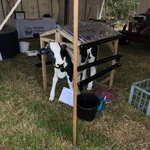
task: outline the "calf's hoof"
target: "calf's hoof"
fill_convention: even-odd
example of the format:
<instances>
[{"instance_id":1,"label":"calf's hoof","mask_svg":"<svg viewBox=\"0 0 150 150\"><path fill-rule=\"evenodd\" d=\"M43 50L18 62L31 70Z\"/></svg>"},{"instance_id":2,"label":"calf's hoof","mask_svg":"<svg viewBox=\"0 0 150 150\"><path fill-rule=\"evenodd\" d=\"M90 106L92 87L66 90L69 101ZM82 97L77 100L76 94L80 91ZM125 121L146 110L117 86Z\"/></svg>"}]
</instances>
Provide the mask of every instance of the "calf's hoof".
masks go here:
<instances>
[{"instance_id":1,"label":"calf's hoof","mask_svg":"<svg viewBox=\"0 0 150 150\"><path fill-rule=\"evenodd\" d=\"M50 102L54 101L54 97L49 97L49 101L52 101Z\"/></svg>"}]
</instances>

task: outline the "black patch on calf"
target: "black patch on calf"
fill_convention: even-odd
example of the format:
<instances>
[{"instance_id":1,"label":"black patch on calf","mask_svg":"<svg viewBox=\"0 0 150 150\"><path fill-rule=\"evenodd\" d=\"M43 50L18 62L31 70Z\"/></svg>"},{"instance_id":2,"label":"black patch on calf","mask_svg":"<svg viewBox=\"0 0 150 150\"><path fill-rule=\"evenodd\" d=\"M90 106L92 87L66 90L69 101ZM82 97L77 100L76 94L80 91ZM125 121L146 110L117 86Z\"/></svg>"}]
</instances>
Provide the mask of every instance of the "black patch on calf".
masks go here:
<instances>
[{"instance_id":1,"label":"black patch on calf","mask_svg":"<svg viewBox=\"0 0 150 150\"><path fill-rule=\"evenodd\" d=\"M66 57L66 61L67 65L66 67L61 69L62 72L67 72L67 73L69 77L69 79L72 83L73 73L73 64L71 58L66 49L66 46L64 49L64 46L62 51L61 49L61 56L64 61L64 57Z\"/></svg>"},{"instance_id":2,"label":"black patch on calf","mask_svg":"<svg viewBox=\"0 0 150 150\"><path fill-rule=\"evenodd\" d=\"M62 51L64 50L65 52L67 47L65 44L64 44L60 46Z\"/></svg>"},{"instance_id":3,"label":"black patch on calf","mask_svg":"<svg viewBox=\"0 0 150 150\"><path fill-rule=\"evenodd\" d=\"M81 63L83 63L87 61L89 59L91 59L90 53L88 56L87 51L87 49L86 49L81 46L80 47L81 61ZM96 61L97 55L97 46L92 46L94 47L90 47L92 48L91 51L92 55L95 57L95 61Z\"/></svg>"},{"instance_id":4,"label":"black patch on calf","mask_svg":"<svg viewBox=\"0 0 150 150\"><path fill-rule=\"evenodd\" d=\"M84 63L87 59L87 49L85 49L81 47L80 46L80 51L81 59L81 63Z\"/></svg>"},{"instance_id":5,"label":"black patch on calf","mask_svg":"<svg viewBox=\"0 0 150 150\"><path fill-rule=\"evenodd\" d=\"M93 46L91 52L94 57L95 57L95 62L97 58L97 50L98 50L97 46Z\"/></svg>"}]
</instances>

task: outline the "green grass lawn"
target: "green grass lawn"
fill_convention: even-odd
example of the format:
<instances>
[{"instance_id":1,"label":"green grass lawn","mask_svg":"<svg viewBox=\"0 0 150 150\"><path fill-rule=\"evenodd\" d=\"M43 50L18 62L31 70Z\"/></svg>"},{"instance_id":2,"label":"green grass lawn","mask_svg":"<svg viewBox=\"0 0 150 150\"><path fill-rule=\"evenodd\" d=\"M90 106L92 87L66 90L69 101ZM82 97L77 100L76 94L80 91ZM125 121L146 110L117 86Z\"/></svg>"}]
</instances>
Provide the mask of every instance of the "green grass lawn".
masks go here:
<instances>
[{"instance_id":1,"label":"green grass lawn","mask_svg":"<svg viewBox=\"0 0 150 150\"><path fill-rule=\"evenodd\" d=\"M52 103L48 101L53 72L53 67L50 65L47 66L48 76L48 87L47 91L44 91L42 85L42 77L41 68L35 67L35 64L40 62L39 57L29 57L23 54L20 54L11 59L4 60L0 62L0 149L5 150L57 150L69 150L73 149L88 150L150 150L150 119L143 114L136 111L136 109L128 105L128 99L132 83L145 79L150 78L150 45L144 44L133 43L123 46L119 46L119 53L124 56L121 59L122 67L118 68L115 75L114 84L112 90L115 95L115 99L113 103L107 104L102 112L97 113L96 118L91 122L84 122L80 120L77 120L77 145L75 148L72 144L72 108L62 103L57 100L63 87L68 87L67 83L64 81L57 84L56 100ZM111 54L105 46L100 47L99 57L102 58L106 57ZM27 40L31 42L31 49L35 49L39 48L39 39L34 39L32 40ZM94 84L94 91L102 88ZM101 65L98 69L104 68ZM101 78L97 80L98 82Z\"/></svg>"}]
</instances>

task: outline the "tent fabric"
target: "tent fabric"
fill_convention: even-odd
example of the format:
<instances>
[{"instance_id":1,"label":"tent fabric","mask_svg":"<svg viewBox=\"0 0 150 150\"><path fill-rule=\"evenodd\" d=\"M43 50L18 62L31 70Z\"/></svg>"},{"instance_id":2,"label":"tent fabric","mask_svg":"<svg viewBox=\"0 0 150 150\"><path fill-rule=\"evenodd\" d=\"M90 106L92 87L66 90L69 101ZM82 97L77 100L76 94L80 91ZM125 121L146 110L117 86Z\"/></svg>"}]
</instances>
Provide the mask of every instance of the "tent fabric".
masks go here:
<instances>
[{"instance_id":1,"label":"tent fabric","mask_svg":"<svg viewBox=\"0 0 150 150\"><path fill-rule=\"evenodd\" d=\"M25 18L28 19L38 19L43 18L44 13L45 14L49 14L55 19L57 23L62 24L64 23L64 16L65 0L39 0L39 3L37 3L37 0L23 0L21 1L22 3L23 9L21 8L21 4L19 4L15 11L25 11ZM98 19L100 19L101 15L101 11L103 8L103 2L106 0L80 0L79 3L79 20L83 20L82 21L87 18L88 14L89 14L89 18ZM9 14L7 13L11 11L8 8L8 2L5 0L3 0L4 9L4 13L1 6L0 7L0 24L1 24L5 17L3 14ZM68 0L69 4L68 5L68 13L67 18L69 23L72 23L73 19L73 0ZM10 0L9 2L11 9L14 5L14 4L12 0ZM14 14L13 14L10 20L9 19L9 23L10 25L12 21L11 19L14 18ZM0 0L0 5L2 5L1 2ZM16 2L16 0L13 1ZM39 8L38 6L39 4Z\"/></svg>"},{"instance_id":2,"label":"tent fabric","mask_svg":"<svg viewBox=\"0 0 150 150\"><path fill-rule=\"evenodd\" d=\"M147 11L150 7L150 0L140 0L139 3L139 8L137 14L140 14L148 12Z\"/></svg>"}]
</instances>

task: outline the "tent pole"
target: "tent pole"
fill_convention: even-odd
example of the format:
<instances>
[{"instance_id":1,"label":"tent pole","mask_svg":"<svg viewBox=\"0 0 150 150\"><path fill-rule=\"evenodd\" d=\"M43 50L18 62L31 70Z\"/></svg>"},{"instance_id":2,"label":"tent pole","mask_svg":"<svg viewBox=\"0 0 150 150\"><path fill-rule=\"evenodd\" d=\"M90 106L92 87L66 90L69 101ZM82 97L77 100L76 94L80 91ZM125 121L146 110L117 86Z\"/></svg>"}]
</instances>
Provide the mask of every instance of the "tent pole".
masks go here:
<instances>
[{"instance_id":1,"label":"tent pole","mask_svg":"<svg viewBox=\"0 0 150 150\"><path fill-rule=\"evenodd\" d=\"M84 16L84 20L88 19L87 18L86 16L87 10L87 0L85 0L85 7ZM91 8L91 7L90 6L90 8Z\"/></svg>"},{"instance_id":2,"label":"tent pole","mask_svg":"<svg viewBox=\"0 0 150 150\"><path fill-rule=\"evenodd\" d=\"M38 13L39 19L40 17L40 9L39 4L39 0L37 0L37 3Z\"/></svg>"},{"instance_id":3,"label":"tent pole","mask_svg":"<svg viewBox=\"0 0 150 150\"><path fill-rule=\"evenodd\" d=\"M21 10L24 11L23 6L23 2L21 0Z\"/></svg>"},{"instance_id":4,"label":"tent pole","mask_svg":"<svg viewBox=\"0 0 150 150\"><path fill-rule=\"evenodd\" d=\"M74 71L73 77L73 81L74 93L73 91L74 95L73 110L73 145L76 145L76 134L77 118L77 100L78 88L77 84L78 80L78 74L77 70L78 64L78 7L79 3L78 5L78 0L74 0L74 66L73 71L74 69L73 73Z\"/></svg>"},{"instance_id":5,"label":"tent pole","mask_svg":"<svg viewBox=\"0 0 150 150\"><path fill-rule=\"evenodd\" d=\"M50 14L52 18L53 16L53 2L54 1L50 0L51 8L51 14Z\"/></svg>"},{"instance_id":6,"label":"tent pole","mask_svg":"<svg viewBox=\"0 0 150 150\"><path fill-rule=\"evenodd\" d=\"M68 13L69 1L67 0L65 0L64 5L65 8L64 13L64 25L66 25L68 21Z\"/></svg>"},{"instance_id":7,"label":"tent pole","mask_svg":"<svg viewBox=\"0 0 150 150\"><path fill-rule=\"evenodd\" d=\"M1 0L1 3L3 15L4 19L6 17L5 14L4 8L3 1Z\"/></svg>"},{"instance_id":8,"label":"tent pole","mask_svg":"<svg viewBox=\"0 0 150 150\"><path fill-rule=\"evenodd\" d=\"M21 1L22 0L18 0L16 3L7 16L0 26L0 32L1 30L10 17L19 4Z\"/></svg>"}]
</instances>

